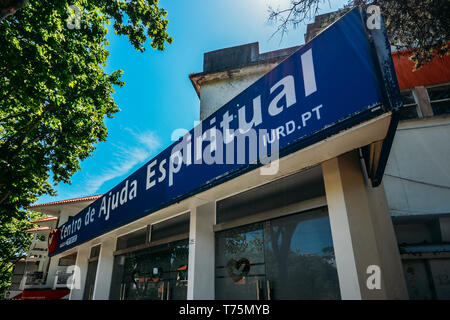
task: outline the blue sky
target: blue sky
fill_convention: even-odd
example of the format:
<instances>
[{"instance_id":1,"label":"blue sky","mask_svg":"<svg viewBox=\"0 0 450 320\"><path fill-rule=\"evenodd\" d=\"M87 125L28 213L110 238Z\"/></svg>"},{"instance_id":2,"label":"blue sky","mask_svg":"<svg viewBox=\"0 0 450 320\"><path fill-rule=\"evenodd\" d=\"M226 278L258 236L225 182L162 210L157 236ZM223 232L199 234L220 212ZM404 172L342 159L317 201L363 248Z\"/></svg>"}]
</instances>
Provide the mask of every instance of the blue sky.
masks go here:
<instances>
[{"instance_id":1,"label":"blue sky","mask_svg":"<svg viewBox=\"0 0 450 320\"><path fill-rule=\"evenodd\" d=\"M171 144L171 134L177 128L191 129L199 118L199 100L187 76L194 72L201 72L203 67L203 54L209 51L254 42L259 42L260 53L298 45L304 43L305 25L300 25L282 38L278 35L271 37L277 27L267 22L269 6L284 8L289 4L289 0L160 0L160 6L167 10L169 22L168 32L175 41L162 52L153 50L148 44L145 53L138 53L131 45L126 37L119 37L112 33L108 34L110 55L106 69L107 73L119 69L124 70L125 87L117 88L114 98L121 111L115 114L114 118L105 120L109 134L106 142L99 143L92 156L81 163L81 169L73 176L71 185L61 183L56 188L59 194L55 197L43 196L35 203L41 203L97 194L105 193L161 151ZM341 7L347 1L324 1L320 13L333 11Z\"/></svg>"}]
</instances>

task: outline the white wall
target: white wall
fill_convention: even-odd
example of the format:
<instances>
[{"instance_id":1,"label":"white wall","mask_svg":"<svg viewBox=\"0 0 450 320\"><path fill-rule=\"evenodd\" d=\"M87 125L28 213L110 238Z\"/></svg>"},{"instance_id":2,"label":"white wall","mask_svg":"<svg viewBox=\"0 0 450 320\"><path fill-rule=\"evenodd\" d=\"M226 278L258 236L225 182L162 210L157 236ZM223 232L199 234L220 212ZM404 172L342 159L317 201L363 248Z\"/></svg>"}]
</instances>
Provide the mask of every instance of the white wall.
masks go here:
<instances>
[{"instance_id":1,"label":"white wall","mask_svg":"<svg viewBox=\"0 0 450 320\"><path fill-rule=\"evenodd\" d=\"M396 133L384 177L384 184L391 214L395 216L426 214L450 213L450 116L401 122Z\"/></svg>"},{"instance_id":2,"label":"white wall","mask_svg":"<svg viewBox=\"0 0 450 320\"><path fill-rule=\"evenodd\" d=\"M99 257L96 276L95 281L93 295L93 300L108 300L109 296L114 262L114 257L113 253L115 249L116 242L116 238L109 238L102 242Z\"/></svg>"},{"instance_id":3,"label":"white wall","mask_svg":"<svg viewBox=\"0 0 450 320\"><path fill-rule=\"evenodd\" d=\"M69 216L73 216L76 215L65 210L62 210L59 215L58 226L59 227L68 221Z\"/></svg>"},{"instance_id":4,"label":"white wall","mask_svg":"<svg viewBox=\"0 0 450 320\"><path fill-rule=\"evenodd\" d=\"M227 79L223 81L212 82L203 84L201 88L200 115L200 120L204 119L217 110L252 84L261 77L265 73L259 73L255 74L249 75L244 78L240 77Z\"/></svg>"},{"instance_id":5,"label":"white wall","mask_svg":"<svg viewBox=\"0 0 450 320\"><path fill-rule=\"evenodd\" d=\"M90 246L80 246L77 253L76 266L74 270L74 284L72 288L70 293L69 300L82 300L85 287L87 273L88 265L88 259L90 254L91 248Z\"/></svg>"}]
</instances>

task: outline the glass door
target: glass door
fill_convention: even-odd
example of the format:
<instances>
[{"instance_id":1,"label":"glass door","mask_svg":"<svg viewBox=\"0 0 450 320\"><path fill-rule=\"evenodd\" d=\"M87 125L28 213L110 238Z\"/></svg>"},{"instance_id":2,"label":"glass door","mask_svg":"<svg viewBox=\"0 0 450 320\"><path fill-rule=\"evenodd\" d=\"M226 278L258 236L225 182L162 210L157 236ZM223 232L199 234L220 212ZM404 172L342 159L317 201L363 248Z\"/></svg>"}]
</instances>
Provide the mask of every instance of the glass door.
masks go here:
<instances>
[{"instance_id":1,"label":"glass door","mask_svg":"<svg viewBox=\"0 0 450 320\"><path fill-rule=\"evenodd\" d=\"M266 222L264 231L265 237L265 256L267 276L271 299L278 300L304 300L311 299L318 300L322 299L329 300L340 299L340 292L329 218L325 211L316 210L312 212L291 215Z\"/></svg>"},{"instance_id":2,"label":"glass door","mask_svg":"<svg viewBox=\"0 0 450 320\"><path fill-rule=\"evenodd\" d=\"M326 209L322 208L236 228L216 233L216 299L282 300L293 299L340 299L340 293L330 226L328 215Z\"/></svg>"},{"instance_id":3,"label":"glass door","mask_svg":"<svg viewBox=\"0 0 450 320\"><path fill-rule=\"evenodd\" d=\"M187 293L188 251L188 240L184 240L175 242L138 251L116 257L110 299L129 300L154 300L187 299Z\"/></svg>"},{"instance_id":4,"label":"glass door","mask_svg":"<svg viewBox=\"0 0 450 320\"><path fill-rule=\"evenodd\" d=\"M168 275L169 269L169 256L167 251L162 248L157 248L149 253L147 249L142 252L136 253L126 258L125 263L125 269L123 282L123 286L121 290L121 299L126 300L163 300L165 296L165 281Z\"/></svg>"},{"instance_id":5,"label":"glass door","mask_svg":"<svg viewBox=\"0 0 450 320\"><path fill-rule=\"evenodd\" d=\"M216 299L241 299L256 300L265 299L263 286L266 281L264 250L264 239L263 224L260 223L216 233L216 279L215 283L216 293Z\"/></svg>"},{"instance_id":6,"label":"glass door","mask_svg":"<svg viewBox=\"0 0 450 320\"><path fill-rule=\"evenodd\" d=\"M166 300L187 300L188 269L188 262L189 250L187 241L176 244L170 248L170 272L167 279L166 286Z\"/></svg>"},{"instance_id":7,"label":"glass door","mask_svg":"<svg viewBox=\"0 0 450 320\"><path fill-rule=\"evenodd\" d=\"M93 298L93 292L94 288L97 269L98 261L92 261L88 263L88 266L86 278L85 287L83 295L83 300L92 300Z\"/></svg>"}]
</instances>

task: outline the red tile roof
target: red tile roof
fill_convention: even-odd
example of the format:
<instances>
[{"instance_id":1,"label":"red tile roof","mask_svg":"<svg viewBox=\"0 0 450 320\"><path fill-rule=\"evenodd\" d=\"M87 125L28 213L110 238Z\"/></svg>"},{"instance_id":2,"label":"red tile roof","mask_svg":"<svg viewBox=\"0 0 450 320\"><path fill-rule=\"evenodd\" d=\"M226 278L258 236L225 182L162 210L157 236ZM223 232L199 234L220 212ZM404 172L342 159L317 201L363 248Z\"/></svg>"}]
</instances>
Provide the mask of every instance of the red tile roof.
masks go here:
<instances>
[{"instance_id":1,"label":"red tile roof","mask_svg":"<svg viewBox=\"0 0 450 320\"><path fill-rule=\"evenodd\" d=\"M26 257L23 257L18 260L22 262L26 261ZM38 256L34 255L30 255L29 258L35 258Z\"/></svg>"},{"instance_id":2,"label":"red tile roof","mask_svg":"<svg viewBox=\"0 0 450 320\"><path fill-rule=\"evenodd\" d=\"M45 217L43 218L31 221L31 223L35 223L35 224L43 222L54 221L58 219L57 217Z\"/></svg>"},{"instance_id":3,"label":"red tile roof","mask_svg":"<svg viewBox=\"0 0 450 320\"><path fill-rule=\"evenodd\" d=\"M76 198L64 200L51 202L40 204L31 205L24 208L27 209L36 208L41 207L55 205L70 203L85 201L95 200L104 195L102 194L98 194L100 195L95 195L91 196Z\"/></svg>"},{"instance_id":4,"label":"red tile roof","mask_svg":"<svg viewBox=\"0 0 450 320\"><path fill-rule=\"evenodd\" d=\"M51 229L48 227L36 227L38 228L33 228L25 230L25 232L29 232L42 231L46 231Z\"/></svg>"}]
</instances>

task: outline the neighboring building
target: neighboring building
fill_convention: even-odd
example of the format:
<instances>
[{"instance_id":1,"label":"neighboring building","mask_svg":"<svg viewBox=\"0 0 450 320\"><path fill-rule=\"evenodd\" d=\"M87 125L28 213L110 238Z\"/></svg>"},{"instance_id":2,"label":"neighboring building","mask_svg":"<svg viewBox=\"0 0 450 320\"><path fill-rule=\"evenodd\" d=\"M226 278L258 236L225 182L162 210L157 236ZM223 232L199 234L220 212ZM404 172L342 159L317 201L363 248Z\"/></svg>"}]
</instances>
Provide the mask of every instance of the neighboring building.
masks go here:
<instances>
[{"instance_id":1,"label":"neighboring building","mask_svg":"<svg viewBox=\"0 0 450 320\"><path fill-rule=\"evenodd\" d=\"M394 52L393 56L404 104L401 116L402 120L398 127L384 177L384 183L388 202L401 252L410 299L450 299L450 129L450 54L442 58L437 58L417 71L413 70L414 64L409 58L412 52Z\"/></svg>"},{"instance_id":2,"label":"neighboring building","mask_svg":"<svg viewBox=\"0 0 450 320\"><path fill-rule=\"evenodd\" d=\"M62 259L52 261L48 255L48 238L51 231L69 220L82 209L103 195L92 196L65 200L29 206L27 209L48 215L48 216L31 222L39 226L25 231L33 234L33 238L26 257L21 258L15 265L12 278L12 283L10 289L4 296L8 299L27 299L31 300L50 299L67 299L70 292L70 286L72 282L73 268L76 256L69 256Z\"/></svg>"},{"instance_id":3,"label":"neighboring building","mask_svg":"<svg viewBox=\"0 0 450 320\"><path fill-rule=\"evenodd\" d=\"M393 59L404 104L401 113L401 121L397 130L384 177L384 184L390 212L392 216L398 242L400 247L410 299L450 299L450 150L449 146L450 140L450 55L439 57L415 71L415 64L410 58L414 51L393 51ZM317 15L314 23L308 25L304 41L309 41L339 16L339 12Z\"/></svg>"},{"instance_id":4,"label":"neighboring building","mask_svg":"<svg viewBox=\"0 0 450 320\"><path fill-rule=\"evenodd\" d=\"M11 280L11 285L8 291L5 292L5 299L12 299L20 295L23 290L21 287L22 282L24 279L25 273L27 268L26 257L22 257L18 260L14 264L13 272ZM36 265L35 264L32 266L28 266L29 270L31 270L34 266L34 269L36 269Z\"/></svg>"},{"instance_id":5,"label":"neighboring building","mask_svg":"<svg viewBox=\"0 0 450 320\"><path fill-rule=\"evenodd\" d=\"M401 113L401 120L397 130L384 177L384 185L390 212L392 216L397 239L400 247L410 299L450 299L450 149L449 145L450 141L450 56L435 59L421 69L414 71L414 64L409 58L411 52L393 52L394 62L404 103ZM247 70L239 65L230 64L231 71L226 69L212 73L201 73L190 76L198 94L201 85L201 104L207 104L201 110L210 112L201 115L201 120L214 111L228 99L247 86ZM252 50L257 52L257 43L221 50L225 56L229 50L242 51ZM218 55L217 51L213 55L205 54L205 62ZM320 29L311 27L312 32L318 33ZM324 21L327 15L323 15L319 21ZM248 65L254 65L255 61L249 61ZM235 52L234 56L240 55Z\"/></svg>"},{"instance_id":6,"label":"neighboring building","mask_svg":"<svg viewBox=\"0 0 450 320\"><path fill-rule=\"evenodd\" d=\"M263 176L252 171L175 203L58 254L49 259L46 286L52 290L61 272L67 276L67 265L76 265L72 281L64 281L72 284L69 299L155 299L159 300L184 299L400 299L412 298L450 299L450 208L450 105L450 58L437 59L422 69L413 73L411 63L402 53L394 53L394 62L405 103L384 176L384 183L375 189L370 186L361 163L359 149L382 139L386 123L379 119L340 136L298 151L280 159L280 172L272 176ZM205 53L203 71L189 76L200 100L200 120L205 119L285 59L299 47L289 48L261 54L257 42ZM58 218L58 227L100 196L36 205L29 208ZM382 286L378 291L366 288L367 267L378 265L382 271Z\"/></svg>"}]
</instances>

